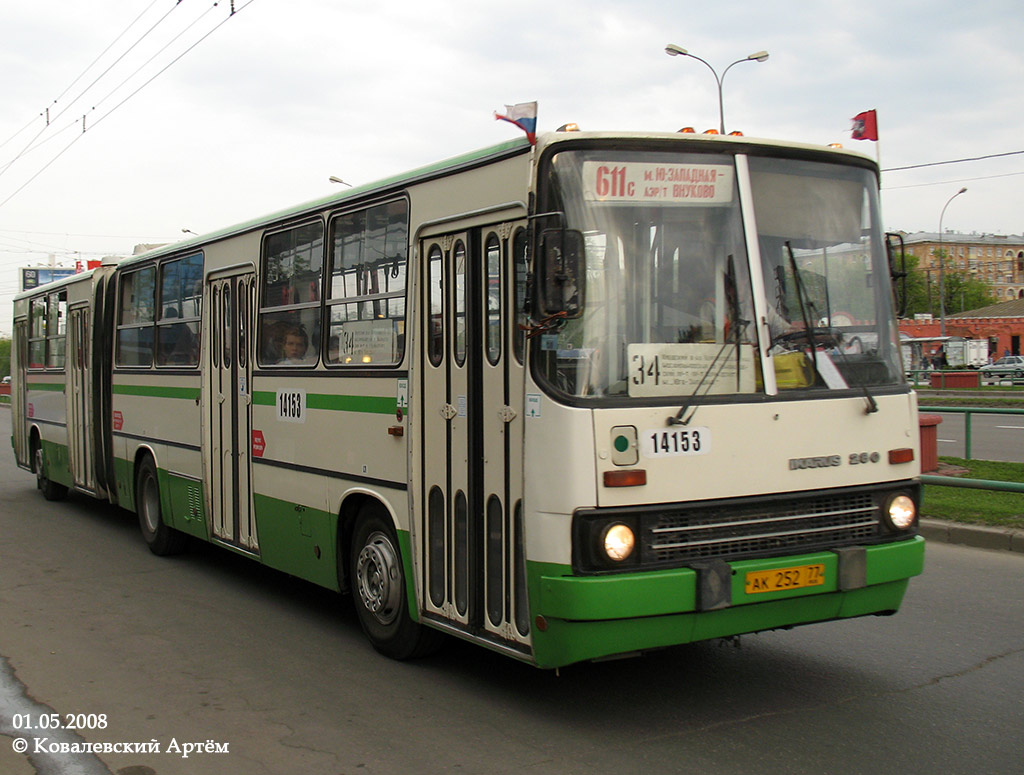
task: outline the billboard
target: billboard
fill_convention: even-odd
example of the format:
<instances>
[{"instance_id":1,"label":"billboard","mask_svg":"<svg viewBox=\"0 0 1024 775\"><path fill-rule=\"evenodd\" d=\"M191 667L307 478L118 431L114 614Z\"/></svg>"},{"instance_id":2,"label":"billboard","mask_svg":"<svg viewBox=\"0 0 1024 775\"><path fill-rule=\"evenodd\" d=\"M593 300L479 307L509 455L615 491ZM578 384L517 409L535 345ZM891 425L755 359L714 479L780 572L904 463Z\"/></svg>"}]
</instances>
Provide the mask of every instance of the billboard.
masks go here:
<instances>
[{"instance_id":1,"label":"billboard","mask_svg":"<svg viewBox=\"0 0 1024 775\"><path fill-rule=\"evenodd\" d=\"M76 273L75 268L57 267L24 267L20 269L21 280L20 287L22 291L29 290L50 282L72 276Z\"/></svg>"},{"instance_id":2,"label":"billboard","mask_svg":"<svg viewBox=\"0 0 1024 775\"><path fill-rule=\"evenodd\" d=\"M78 260L75 267L56 267L52 266L24 267L20 269L20 291L29 290L54 281L66 278L86 270L101 266L101 260L90 260L85 262Z\"/></svg>"}]
</instances>

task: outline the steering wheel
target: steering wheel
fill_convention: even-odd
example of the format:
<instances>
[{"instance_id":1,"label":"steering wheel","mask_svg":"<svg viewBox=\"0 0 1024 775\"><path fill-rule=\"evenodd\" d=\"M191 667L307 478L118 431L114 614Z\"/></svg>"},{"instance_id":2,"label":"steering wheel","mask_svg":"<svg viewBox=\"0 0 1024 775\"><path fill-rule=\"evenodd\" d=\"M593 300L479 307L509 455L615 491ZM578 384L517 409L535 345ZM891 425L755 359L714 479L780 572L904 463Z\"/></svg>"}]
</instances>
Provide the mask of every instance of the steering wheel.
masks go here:
<instances>
[{"instance_id":1,"label":"steering wheel","mask_svg":"<svg viewBox=\"0 0 1024 775\"><path fill-rule=\"evenodd\" d=\"M843 339L843 333L841 329L830 327L813 327L809 329L797 329L783 333L772 338L772 344L794 345L795 346L812 343L816 346L821 345L831 347L838 347Z\"/></svg>"}]
</instances>

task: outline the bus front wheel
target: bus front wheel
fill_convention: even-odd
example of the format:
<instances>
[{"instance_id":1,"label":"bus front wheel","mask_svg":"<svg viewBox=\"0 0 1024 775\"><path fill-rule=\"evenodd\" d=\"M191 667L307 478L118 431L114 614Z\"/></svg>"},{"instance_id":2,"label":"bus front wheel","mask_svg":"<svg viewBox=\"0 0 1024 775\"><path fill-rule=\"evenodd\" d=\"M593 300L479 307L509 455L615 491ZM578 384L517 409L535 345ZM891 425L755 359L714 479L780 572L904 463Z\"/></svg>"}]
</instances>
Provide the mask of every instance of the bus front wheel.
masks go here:
<instances>
[{"instance_id":1,"label":"bus front wheel","mask_svg":"<svg viewBox=\"0 0 1024 775\"><path fill-rule=\"evenodd\" d=\"M187 536L167 525L162 519L161 500L156 468L152 458L145 457L139 467L136 483L136 509L142 534L151 551L158 556L166 556L180 553L185 547Z\"/></svg>"},{"instance_id":2,"label":"bus front wheel","mask_svg":"<svg viewBox=\"0 0 1024 775\"><path fill-rule=\"evenodd\" d=\"M375 649L386 656L401 660L424 656L434 651L441 645L443 634L417 623L410 618L406 588L406 581L397 539L390 522L377 506L366 506L359 514L353 535L349 567L351 575L351 589L361 627Z\"/></svg>"}]
</instances>

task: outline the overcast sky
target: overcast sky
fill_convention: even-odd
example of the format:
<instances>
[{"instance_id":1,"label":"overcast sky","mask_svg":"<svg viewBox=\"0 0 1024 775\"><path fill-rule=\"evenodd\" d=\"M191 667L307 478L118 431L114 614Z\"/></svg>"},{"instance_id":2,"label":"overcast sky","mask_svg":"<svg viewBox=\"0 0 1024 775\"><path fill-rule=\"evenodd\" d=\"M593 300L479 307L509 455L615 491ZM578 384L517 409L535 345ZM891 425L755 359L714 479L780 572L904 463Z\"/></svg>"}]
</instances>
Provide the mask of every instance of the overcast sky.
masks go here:
<instances>
[{"instance_id":1,"label":"overcast sky","mask_svg":"<svg viewBox=\"0 0 1024 775\"><path fill-rule=\"evenodd\" d=\"M884 224L889 229L936 231L943 204L964 185L970 190L948 208L942 225L953 230L1018 234L1024 233L1024 153L1024 112L1024 9L1019 0L791 2L741 0L708 4L663 0L516 0L385 0L375 3L344 0L61 0L0 2L0 291L0 332L8 334L17 267L47 262L130 254L134 243L177 241L185 228L200 234L328 194L332 175L360 184L514 137L517 129L492 117L503 104L538 100L540 132L574 120L584 129L674 131L689 124L700 131L718 125L717 86L711 72L697 60L664 54L666 43L680 44L722 72L728 64L762 48L771 52L767 62L736 64L723 82L726 126L752 136L826 144L834 141L878 159L884 169L1002 154L999 158L883 173ZM850 140L851 117L869 108L878 110L880 143ZM142 84L210 31L208 36L147 85Z\"/></svg>"}]
</instances>

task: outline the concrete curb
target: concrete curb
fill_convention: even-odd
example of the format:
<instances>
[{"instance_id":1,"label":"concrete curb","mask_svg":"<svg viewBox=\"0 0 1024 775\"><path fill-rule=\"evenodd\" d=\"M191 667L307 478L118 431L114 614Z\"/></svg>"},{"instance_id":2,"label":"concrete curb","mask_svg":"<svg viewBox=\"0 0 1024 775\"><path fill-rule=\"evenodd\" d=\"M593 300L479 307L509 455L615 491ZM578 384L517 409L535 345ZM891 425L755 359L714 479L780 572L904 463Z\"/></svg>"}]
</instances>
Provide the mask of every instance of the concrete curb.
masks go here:
<instances>
[{"instance_id":1,"label":"concrete curb","mask_svg":"<svg viewBox=\"0 0 1024 775\"><path fill-rule=\"evenodd\" d=\"M938 542L957 544L980 548L1019 552L1024 553L1024 530L1009 528L995 528L934 519L922 518L919 523L919 533L927 540Z\"/></svg>"}]
</instances>

